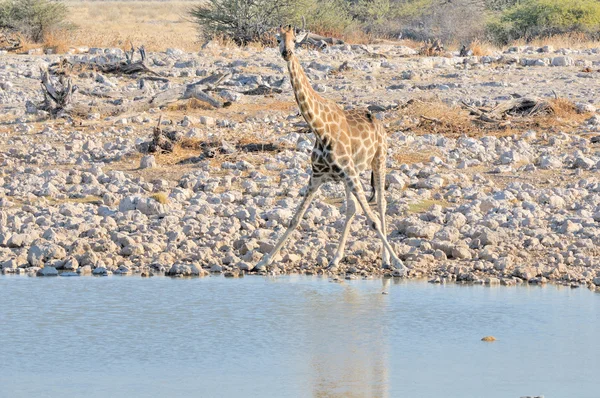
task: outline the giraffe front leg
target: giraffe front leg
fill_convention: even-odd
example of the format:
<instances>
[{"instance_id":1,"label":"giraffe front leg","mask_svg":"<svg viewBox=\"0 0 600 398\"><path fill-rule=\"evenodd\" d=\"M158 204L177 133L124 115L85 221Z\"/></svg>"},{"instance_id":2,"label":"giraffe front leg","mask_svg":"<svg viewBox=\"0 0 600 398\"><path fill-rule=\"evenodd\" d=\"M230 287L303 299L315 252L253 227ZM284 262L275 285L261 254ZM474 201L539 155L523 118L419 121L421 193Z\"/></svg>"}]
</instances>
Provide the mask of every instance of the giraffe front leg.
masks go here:
<instances>
[{"instance_id":1,"label":"giraffe front leg","mask_svg":"<svg viewBox=\"0 0 600 398\"><path fill-rule=\"evenodd\" d=\"M333 269L337 268L338 265L344 255L345 246L352 221L355 216L357 208L355 199L351 191L346 184L346 218L339 244L334 257L330 262L328 268Z\"/></svg>"},{"instance_id":2,"label":"giraffe front leg","mask_svg":"<svg viewBox=\"0 0 600 398\"><path fill-rule=\"evenodd\" d=\"M322 179L312 177L309 183L307 194L299 206L288 227L284 234L270 253L264 255L257 265L253 269L257 271L266 270L271 264L285 242L296 228L310 205L319 188L322 183Z\"/></svg>"},{"instance_id":3,"label":"giraffe front leg","mask_svg":"<svg viewBox=\"0 0 600 398\"><path fill-rule=\"evenodd\" d=\"M356 197L362 209L375 230L377 234L382 241L384 247L388 252L391 258L391 268L395 269L400 276L406 276L408 269L396 255L382 230L382 222L373 212L370 208L359 180L358 174L355 172L348 176L348 183L352 191Z\"/></svg>"}]
</instances>

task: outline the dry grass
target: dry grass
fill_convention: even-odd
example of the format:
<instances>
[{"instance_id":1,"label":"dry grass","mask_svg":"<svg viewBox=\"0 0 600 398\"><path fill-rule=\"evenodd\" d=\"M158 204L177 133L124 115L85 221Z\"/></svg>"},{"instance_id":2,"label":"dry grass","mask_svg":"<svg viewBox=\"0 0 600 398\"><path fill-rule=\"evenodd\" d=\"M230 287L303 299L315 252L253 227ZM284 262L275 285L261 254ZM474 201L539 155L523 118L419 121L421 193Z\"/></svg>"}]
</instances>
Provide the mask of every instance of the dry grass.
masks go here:
<instances>
[{"instance_id":1,"label":"dry grass","mask_svg":"<svg viewBox=\"0 0 600 398\"><path fill-rule=\"evenodd\" d=\"M232 39L226 36L215 36L210 39L215 45L209 46L204 48L200 51L209 53L213 56L219 56L223 51L223 49L236 49L240 48Z\"/></svg>"},{"instance_id":2,"label":"dry grass","mask_svg":"<svg viewBox=\"0 0 600 398\"><path fill-rule=\"evenodd\" d=\"M171 153L154 154L158 165L165 166L170 166L180 164L191 158L199 156L200 154L199 150L192 148L185 148L178 144Z\"/></svg>"},{"instance_id":3,"label":"dry grass","mask_svg":"<svg viewBox=\"0 0 600 398\"><path fill-rule=\"evenodd\" d=\"M560 48L579 49L587 49L600 47L600 41L591 40L588 34L581 32L572 32L545 38L540 38L527 42L523 40L514 41L510 46L527 46L542 47L547 45L551 45L556 49Z\"/></svg>"},{"instance_id":4,"label":"dry grass","mask_svg":"<svg viewBox=\"0 0 600 398\"><path fill-rule=\"evenodd\" d=\"M478 125L474 123L468 111L458 107L451 107L441 101L427 102L417 100L407 105L405 109L401 111L403 115L409 116L418 121L411 129L414 133L421 135L426 134L442 134L448 136L459 136L464 135L479 136L487 133Z\"/></svg>"},{"instance_id":5,"label":"dry grass","mask_svg":"<svg viewBox=\"0 0 600 398\"><path fill-rule=\"evenodd\" d=\"M428 162L432 156L441 156L440 152L435 150L425 153L421 151L415 151L405 150L395 154L392 156L395 161L400 164L408 164L408 165L420 163L424 163Z\"/></svg>"},{"instance_id":6,"label":"dry grass","mask_svg":"<svg viewBox=\"0 0 600 398\"><path fill-rule=\"evenodd\" d=\"M178 144L182 149L190 149L198 151L202 149L202 145L204 141L196 138L188 138L186 137L181 140Z\"/></svg>"},{"instance_id":7,"label":"dry grass","mask_svg":"<svg viewBox=\"0 0 600 398\"><path fill-rule=\"evenodd\" d=\"M578 114L572 101L562 98L556 99L548 100L550 112L528 117L511 117L499 123L488 123L480 121L474 116L470 115L469 111L460 107L452 107L440 101L422 101L418 100L410 102L400 111L397 121L407 117L415 121L408 129L417 135L432 134L440 134L451 137L458 137L463 135L478 137L486 135L507 136L530 129L542 129L568 132L573 131L592 115L588 114ZM407 128L405 124L402 128ZM403 163L408 162L399 160Z\"/></svg>"},{"instance_id":8,"label":"dry grass","mask_svg":"<svg viewBox=\"0 0 600 398\"><path fill-rule=\"evenodd\" d=\"M212 106L205 102L194 98L186 100L180 101L170 104L168 104L165 108L166 111L189 111L197 109L210 110L214 109Z\"/></svg>"},{"instance_id":9,"label":"dry grass","mask_svg":"<svg viewBox=\"0 0 600 398\"><path fill-rule=\"evenodd\" d=\"M90 195L80 198L72 198L70 197L62 199L58 199L50 197L45 197L50 205L57 205L66 203L70 203L93 204L102 204L102 199L97 196Z\"/></svg>"},{"instance_id":10,"label":"dry grass","mask_svg":"<svg viewBox=\"0 0 600 398\"><path fill-rule=\"evenodd\" d=\"M567 99L563 98L557 98L549 101L551 109L556 117L564 118L566 117L570 118L576 115L577 113L574 103Z\"/></svg>"},{"instance_id":11,"label":"dry grass","mask_svg":"<svg viewBox=\"0 0 600 398\"><path fill-rule=\"evenodd\" d=\"M474 40L469 46L469 48L472 52L474 56L486 56L491 55L494 51L493 52L493 47L491 44L478 40Z\"/></svg>"},{"instance_id":12,"label":"dry grass","mask_svg":"<svg viewBox=\"0 0 600 398\"><path fill-rule=\"evenodd\" d=\"M264 100L257 103L246 103L242 104L238 103L234 103L227 109L233 112L239 112L243 111L249 114L254 114L258 112L265 111L269 112L278 111L290 112L297 109L297 103L290 101L270 100L266 98Z\"/></svg>"},{"instance_id":13,"label":"dry grass","mask_svg":"<svg viewBox=\"0 0 600 398\"><path fill-rule=\"evenodd\" d=\"M162 204L166 204L169 202L168 197L168 195L164 192L157 192L159 193L155 193L149 197Z\"/></svg>"},{"instance_id":14,"label":"dry grass","mask_svg":"<svg viewBox=\"0 0 600 398\"><path fill-rule=\"evenodd\" d=\"M52 31L45 35L43 45L44 50L51 50L53 54L57 54L66 53L70 48L69 40L70 35L70 31L60 30L58 31Z\"/></svg>"},{"instance_id":15,"label":"dry grass","mask_svg":"<svg viewBox=\"0 0 600 398\"><path fill-rule=\"evenodd\" d=\"M347 43L352 44L367 44L372 43L374 38L371 34L365 32L360 29L354 29L342 35L342 39Z\"/></svg>"},{"instance_id":16,"label":"dry grass","mask_svg":"<svg viewBox=\"0 0 600 398\"><path fill-rule=\"evenodd\" d=\"M548 101L552 110L550 114L538 116L533 121L533 122L537 128L560 130L566 132L571 132L577 128L586 120L592 116L590 113L578 113L573 102L564 98L557 98Z\"/></svg>"},{"instance_id":17,"label":"dry grass","mask_svg":"<svg viewBox=\"0 0 600 398\"><path fill-rule=\"evenodd\" d=\"M408 206L408 212L412 214L424 213L430 209L434 205L439 205L445 208L451 205L447 202L442 200L431 200L427 199L419 202L409 203Z\"/></svg>"},{"instance_id":18,"label":"dry grass","mask_svg":"<svg viewBox=\"0 0 600 398\"><path fill-rule=\"evenodd\" d=\"M187 21L185 15L192 2L172 1L167 2L153 1L76 1L67 3L70 9L70 21L78 27L68 38L68 45L72 46L109 47L130 48L130 41L135 45L144 45L149 51L163 51L169 47L174 47L189 51L196 51L200 47L197 41L197 32L193 23Z\"/></svg>"},{"instance_id":19,"label":"dry grass","mask_svg":"<svg viewBox=\"0 0 600 398\"><path fill-rule=\"evenodd\" d=\"M416 41L411 39L404 39L400 41L400 45L406 46L411 48L415 50L418 50L423 47L424 43L425 42L420 41Z\"/></svg>"}]
</instances>

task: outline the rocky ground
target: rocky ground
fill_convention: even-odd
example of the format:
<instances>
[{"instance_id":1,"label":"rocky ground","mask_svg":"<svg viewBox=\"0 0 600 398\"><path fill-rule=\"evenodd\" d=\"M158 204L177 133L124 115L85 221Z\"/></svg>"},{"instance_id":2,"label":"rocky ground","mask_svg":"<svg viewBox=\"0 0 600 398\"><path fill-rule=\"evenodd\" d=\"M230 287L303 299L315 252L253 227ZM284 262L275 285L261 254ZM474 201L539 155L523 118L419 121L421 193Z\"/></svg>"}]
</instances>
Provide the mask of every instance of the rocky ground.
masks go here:
<instances>
[{"instance_id":1,"label":"rocky ground","mask_svg":"<svg viewBox=\"0 0 600 398\"><path fill-rule=\"evenodd\" d=\"M312 135L302 133L302 120L293 99L284 62L274 49L237 49L208 45L198 53L185 53L176 49L148 54L148 66L170 82L146 81L143 85L135 78L84 72L72 76L78 88L73 100L90 106L89 116L52 120L35 106L42 101L39 69L65 57L72 61L105 63L125 58L120 49L81 49L73 55L1 55L0 70L0 266L5 274L54 275L165 274L176 276L204 275L211 272L233 276L266 271L253 268L263 254L271 249L292 216L309 177ZM349 108L370 105L389 128L389 147L387 188L389 237L392 246L410 269L409 278L425 277L434 282L459 281L490 284L543 283L550 281L593 288L600 284L600 179L600 148L593 138L600 134L600 118L595 107L599 92L600 49L578 50L521 47L484 57L419 57L410 48L390 44L366 46L334 46L322 52L303 50L298 53L317 91ZM343 261L335 271L326 268L336 248L344 218L343 188L338 184L326 184L269 273L325 274L338 278L362 278L390 273L380 268L380 243L361 216L356 217ZM463 101L475 106L492 106L520 95L566 98L576 104L580 119L485 134L415 133L415 116L404 113L402 105L411 99L435 100L453 107ZM92 111L97 103L115 101L126 105L140 89L149 95L219 72L232 73L216 96L232 102L231 107L216 109L189 101L146 112L110 116ZM150 155L140 153L162 114L162 126L195 145L179 145L173 153ZM283 90L276 95L243 95L239 93L265 84ZM114 93L121 93L125 99L114 99Z\"/></svg>"}]
</instances>

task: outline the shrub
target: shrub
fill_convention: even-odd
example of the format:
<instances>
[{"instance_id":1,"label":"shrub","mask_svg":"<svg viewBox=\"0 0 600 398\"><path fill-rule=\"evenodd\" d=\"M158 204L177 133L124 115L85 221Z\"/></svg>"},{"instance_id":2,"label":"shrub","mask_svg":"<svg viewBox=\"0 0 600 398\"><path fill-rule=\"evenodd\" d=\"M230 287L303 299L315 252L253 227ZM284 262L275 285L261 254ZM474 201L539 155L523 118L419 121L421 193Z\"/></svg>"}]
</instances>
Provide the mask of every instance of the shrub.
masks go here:
<instances>
[{"instance_id":1,"label":"shrub","mask_svg":"<svg viewBox=\"0 0 600 398\"><path fill-rule=\"evenodd\" d=\"M200 5L192 7L189 13L193 21L199 25L201 35L206 39L210 39L216 36L222 36L231 39L241 46L253 41L264 41L267 32L273 27L278 26L285 21L297 20L295 13L295 3L291 0L210 0Z\"/></svg>"},{"instance_id":2,"label":"shrub","mask_svg":"<svg viewBox=\"0 0 600 398\"><path fill-rule=\"evenodd\" d=\"M520 0L485 0L484 3L485 3L486 9L496 11L502 11L513 6L514 6L519 3Z\"/></svg>"},{"instance_id":3,"label":"shrub","mask_svg":"<svg viewBox=\"0 0 600 398\"><path fill-rule=\"evenodd\" d=\"M306 19L307 28L312 31L320 34L338 37L343 36L346 31L355 24L351 12L352 4L344 0L307 0L298 8L297 15L304 15Z\"/></svg>"},{"instance_id":4,"label":"shrub","mask_svg":"<svg viewBox=\"0 0 600 398\"><path fill-rule=\"evenodd\" d=\"M230 39L239 45L245 45L251 42L259 42L267 44L271 42L269 35L272 29L282 24L295 24L300 27L301 17L305 17L308 28L316 32L327 33L340 33L347 29L352 23L352 19L349 13L350 3L344 0L211 0L192 8L189 13L193 21L198 24L200 35L205 39L211 39L215 37L222 37Z\"/></svg>"},{"instance_id":5,"label":"shrub","mask_svg":"<svg viewBox=\"0 0 600 398\"><path fill-rule=\"evenodd\" d=\"M0 28L6 28L18 31L29 40L36 42L41 42L46 34L61 28L67 27L66 19L68 14L68 9L60 0L5 0L0 3Z\"/></svg>"},{"instance_id":6,"label":"shrub","mask_svg":"<svg viewBox=\"0 0 600 398\"><path fill-rule=\"evenodd\" d=\"M440 39L445 43L456 42L469 42L475 38L480 37L484 30L484 21L485 5L483 0L454 0L450 2L442 0L409 0L394 9L394 13L403 23L402 36L409 39L422 41Z\"/></svg>"},{"instance_id":7,"label":"shrub","mask_svg":"<svg viewBox=\"0 0 600 398\"><path fill-rule=\"evenodd\" d=\"M600 29L600 3L596 0L530 0L507 9L500 16L489 23L487 29L491 39L501 44L506 44L511 41L520 39L531 40L538 37L547 37L568 32L579 31L591 33L597 33Z\"/></svg>"}]
</instances>

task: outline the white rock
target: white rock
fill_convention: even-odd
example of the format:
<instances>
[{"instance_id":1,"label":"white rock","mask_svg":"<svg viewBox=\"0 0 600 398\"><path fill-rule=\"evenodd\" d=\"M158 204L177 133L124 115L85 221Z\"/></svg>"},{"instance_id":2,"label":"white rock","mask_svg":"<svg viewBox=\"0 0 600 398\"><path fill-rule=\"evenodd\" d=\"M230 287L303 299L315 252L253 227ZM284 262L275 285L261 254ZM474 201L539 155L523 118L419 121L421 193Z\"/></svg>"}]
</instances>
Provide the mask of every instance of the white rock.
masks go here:
<instances>
[{"instance_id":1,"label":"white rock","mask_svg":"<svg viewBox=\"0 0 600 398\"><path fill-rule=\"evenodd\" d=\"M239 101L243 96L243 94L239 93L229 90L223 90L219 92L219 96L220 96L227 101L234 102Z\"/></svg>"},{"instance_id":2,"label":"white rock","mask_svg":"<svg viewBox=\"0 0 600 398\"><path fill-rule=\"evenodd\" d=\"M42 268L37 272L37 276L58 276L58 272L55 267L47 266Z\"/></svg>"},{"instance_id":3,"label":"white rock","mask_svg":"<svg viewBox=\"0 0 600 398\"><path fill-rule=\"evenodd\" d=\"M125 212L135 210L138 202L140 198L136 196L130 196L122 199L119 204L119 211L121 212Z\"/></svg>"},{"instance_id":4,"label":"white rock","mask_svg":"<svg viewBox=\"0 0 600 398\"><path fill-rule=\"evenodd\" d=\"M155 168L157 164L154 155L146 155L141 158L140 163L140 169L153 168Z\"/></svg>"},{"instance_id":5,"label":"white rock","mask_svg":"<svg viewBox=\"0 0 600 398\"><path fill-rule=\"evenodd\" d=\"M47 261L51 259L63 259L66 255L66 251L60 246L54 244L48 243L49 244L33 245L28 249L27 260L31 266L42 266Z\"/></svg>"},{"instance_id":6,"label":"white rock","mask_svg":"<svg viewBox=\"0 0 600 398\"><path fill-rule=\"evenodd\" d=\"M570 57L566 56L560 56L552 58L552 66L571 66L574 64L574 60Z\"/></svg>"},{"instance_id":7,"label":"white rock","mask_svg":"<svg viewBox=\"0 0 600 398\"><path fill-rule=\"evenodd\" d=\"M215 119L209 116L200 116L200 123L206 126L213 126L216 124Z\"/></svg>"},{"instance_id":8,"label":"white rock","mask_svg":"<svg viewBox=\"0 0 600 398\"><path fill-rule=\"evenodd\" d=\"M104 267L96 267L92 272L93 275L99 275L104 276L108 275L108 270Z\"/></svg>"},{"instance_id":9,"label":"white rock","mask_svg":"<svg viewBox=\"0 0 600 398\"><path fill-rule=\"evenodd\" d=\"M589 103L577 103L575 104L577 113L583 114L584 113L593 113L597 110L595 106Z\"/></svg>"},{"instance_id":10,"label":"white rock","mask_svg":"<svg viewBox=\"0 0 600 398\"><path fill-rule=\"evenodd\" d=\"M472 257L471 253L468 247L466 246L461 245L457 245L452 248L452 257L458 259L471 259Z\"/></svg>"}]
</instances>

